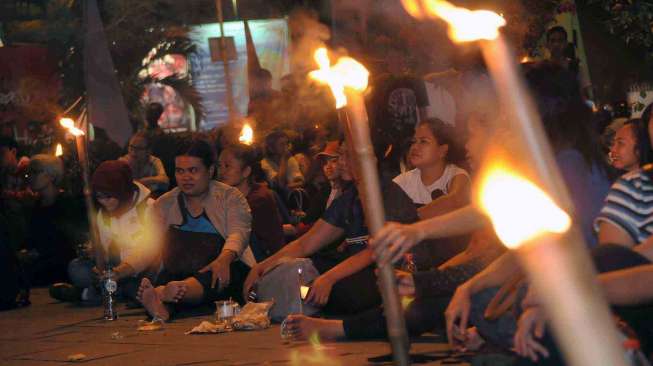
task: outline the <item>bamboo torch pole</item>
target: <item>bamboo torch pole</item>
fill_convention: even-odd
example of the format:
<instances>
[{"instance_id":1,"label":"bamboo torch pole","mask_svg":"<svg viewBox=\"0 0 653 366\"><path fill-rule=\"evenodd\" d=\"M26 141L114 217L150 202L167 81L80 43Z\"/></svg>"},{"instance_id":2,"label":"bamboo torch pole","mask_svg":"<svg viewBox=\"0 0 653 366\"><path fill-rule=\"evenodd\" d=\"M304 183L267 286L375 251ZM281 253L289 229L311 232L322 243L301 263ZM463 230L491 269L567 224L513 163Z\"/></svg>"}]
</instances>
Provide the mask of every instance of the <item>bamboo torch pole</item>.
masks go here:
<instances>
[{"instance_id":1,"label":"bamboo torch pole","mask_svg":"<svg viewBox=\"0 0 653 366\"><path fill-rule=\"evenodd\" d=\"M225 36L224 29L224 23L222 5L222 0L216 0L216 7L220 29L220 54L222 59L224 74L226 89L226 97L229 119L229 123L233 123L236 119L237 115L235 108L233 89L229 62L227 57Z\"/></svg>"}]
</instances>

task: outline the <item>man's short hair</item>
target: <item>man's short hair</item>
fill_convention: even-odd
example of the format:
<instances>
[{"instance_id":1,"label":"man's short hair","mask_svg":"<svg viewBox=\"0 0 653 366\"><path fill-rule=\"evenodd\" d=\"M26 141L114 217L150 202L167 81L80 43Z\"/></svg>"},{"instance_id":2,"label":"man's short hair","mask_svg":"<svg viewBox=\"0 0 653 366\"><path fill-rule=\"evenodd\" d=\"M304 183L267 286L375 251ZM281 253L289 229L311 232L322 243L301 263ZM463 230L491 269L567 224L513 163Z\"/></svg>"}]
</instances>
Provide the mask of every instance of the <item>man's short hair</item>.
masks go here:
<instances>
[{"instance_id":1,"label":"man's short hair","mask_svg":"<svg viewBox=\"0 0 653 366\"><path fill-rule=\"evenodd\" d=\"M0 148L16 149L18 148L18 144L16 140L10 137L4 136L0 136Z\"/></svg>"},{"instance_id":2,"label":"man's short hair","mask_svg":"<svg viewBox=\"0 0 653 366\"><path fill-rule=\"evenodd\" d=\"M547 31L546 36L547 42L553 34L558 33L563 34L565 39L568 40L568 34L565 28L561 26L554 26Z\"/></svg>"},{"instance_id":3,"label":"man's short hair","mask_svg":"<svg viewBox=\"0 0 653 366\"><path fill-rule=\"evenodd\" d=\"M49 175L52 179L55 186L59 186L63 178L64 172L63 166L61 160L55 156L44 154L38 154L31 157L29 165L29 171L41 171Z\"/></svg>"}]
</instances>

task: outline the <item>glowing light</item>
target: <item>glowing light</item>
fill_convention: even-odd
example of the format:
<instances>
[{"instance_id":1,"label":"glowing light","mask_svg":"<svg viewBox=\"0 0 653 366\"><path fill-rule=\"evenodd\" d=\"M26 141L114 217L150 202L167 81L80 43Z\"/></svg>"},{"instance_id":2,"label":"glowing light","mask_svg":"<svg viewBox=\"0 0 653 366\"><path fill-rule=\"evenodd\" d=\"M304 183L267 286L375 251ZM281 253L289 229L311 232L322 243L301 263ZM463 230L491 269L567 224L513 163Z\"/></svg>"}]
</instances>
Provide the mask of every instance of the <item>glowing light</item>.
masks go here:
<instances>
[{"instance_id":1,"label":"glowing light","mask_svg":"<svg viewBox=\"0 0 653 366\"><path fill-rule=\"evenodd\" d=\"M245 123L242 129L238 139L239 142L246 145L250 145L253 143L254 133L252 127L248 124L250 123Z\"/></svg>"},{"instance_id":2,"label":"glowing light","mask_svg":"<svg viewBox=\"0 0 653 366\"><path fill-rule=\"evenodd\" d=\"M76 127L73 120L69 118L61 118L60 121L60 125L67 129L69 133L76 137L84 135L84 131Z\"/></svg>"},{"instance_id":3,"label":"glowing light","mask_svg":"<svg viewBox=\"0 0 653 366\"><path fill-rule=\"evenodd\" d=\"M523 63L521 64L531 62L530 58L528 56L524 56L521 60L520 63Z\"/></svg>"},{"instance_id":4,"label":"glowing light","mask_svg":"<svg viewBox=\"0 0 653 366\"><path fill-rule=\"evenodd\" d=\"M62 156L63 155L63 151L62 146L59 142L56 146L55 152L55 156L58 157Z\"/></svg>"},{"instance_id":5,"label":"glowing light","mask_svg":"<svg viewBox=\"0 0 653 366\"><path fill-rule=\"evenodd\" d=\"M368 85L369 72L364 66L354 59L347 57L343 57L339 58L334 66L332 66L326 48L320 48L314 52L314 58L320 69L309 72L309 76L318 81L328 84L336 100L336 108L341 108L347 105L347 99L345 93L345 88L350 88L360 92L364 91Z\"/></svg>"},{"instance_id":6,"label":"glowing light","mask_svg":"<svg viewBox=\"0 0 653 366\"><path fill-rule=\"evenodd\" d=\"M500 28L506 25L505 19L500 15L494 12L486 10L471 10L464 8L455 6L446 1L440 0L401 0L406 11L412 16L419 19L426 17L439 17L446 21L449 25L449 35L451 39L457 42L467 42L479 40L493 40L498 37Z\"/></svg>"},{"instance_id":7,"label":"glowing light","mask_svg":"<svg viewBox=\"0 0 653 366\"><path fill-rule=\"evenodd\" d=\"M513 249L538 236L547 233L556 233L560 234L566 232L571 227L571 220L568 214L557 206L545 192L528 180L500 167L492 167L482 181L480 197L482 208L489 215L499 239L508 247Z\"/></svg>"},{"instance_id":8,"label":"glowing light","mask_svg":"<svg viewBox=\"0 0 653 366\"><path fill-rule=\"evenodd\" d=\"M302 300L306 298L310 289L310 287L302 285L301 287L300 285L300 295Z\"/></svg>"},{"instance_id":9,"label":"glowing light","mask_svg":"<svg viewBox=\"0 0 653 366\"><path fill-rule=\"evenodd\" d=\"M408 296L402 296L401 299L401 303L402 309L406 310L415 299L414 297Z\"/></svg>"}]
</instances>

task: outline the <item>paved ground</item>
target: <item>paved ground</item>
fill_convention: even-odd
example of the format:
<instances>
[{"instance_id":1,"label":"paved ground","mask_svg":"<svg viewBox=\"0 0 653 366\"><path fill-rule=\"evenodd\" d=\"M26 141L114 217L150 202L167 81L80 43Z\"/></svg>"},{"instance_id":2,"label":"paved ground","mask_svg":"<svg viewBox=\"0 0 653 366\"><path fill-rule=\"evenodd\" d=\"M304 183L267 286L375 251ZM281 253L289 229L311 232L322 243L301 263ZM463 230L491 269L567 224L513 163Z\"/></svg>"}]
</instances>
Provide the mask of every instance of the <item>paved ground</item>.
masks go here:
<instances>
[{"instance_id":1,"label":"paved ground","mask_svg":"<svg viewBox=\"0 0 653 366\"><path fill-rule=\"evenodd\" d=\"M143 309L120 309L120 318L112 323L100 320L102 308L82 308L57 302L48 298L46 289L37 289L32 292L32 306L22 309L0 312L0 365L53 365L70 364L67 360L70 355L82 353L86 357L77 363L92 365L108 365L117 366L140 365L337 365L345 366L362 365L387 365L391 363L369 363L368 358L389 353L389 346L382 342L348 342L324 343L319 346L308 343L282 344L279 334L279 325L274 325L269 329L261 331L203 335L183 335L202 320L209 320L210 316L187 318L166 324L163 330L145 333L137 331L138 321L144 319ZM424 363L431 365L465 365L449 357L448 347L436 336L426 336L413 342L411 352L437 357L441 360Z\"/></svg>"}]
</instances>

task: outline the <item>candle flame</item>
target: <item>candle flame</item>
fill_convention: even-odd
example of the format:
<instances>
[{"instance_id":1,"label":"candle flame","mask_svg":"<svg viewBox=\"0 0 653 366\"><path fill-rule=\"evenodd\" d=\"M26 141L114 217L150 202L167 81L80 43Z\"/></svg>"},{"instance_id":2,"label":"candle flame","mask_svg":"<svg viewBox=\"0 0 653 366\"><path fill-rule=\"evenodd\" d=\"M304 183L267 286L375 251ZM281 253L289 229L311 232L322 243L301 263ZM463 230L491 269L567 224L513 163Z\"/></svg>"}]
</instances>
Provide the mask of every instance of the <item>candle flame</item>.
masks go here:
<instances>
[{"instance_id":1,"label":"candle flame","mask_svg":"<svg viewBox=\"0 0 653 366\"><path fill-rule=\"evenodd\" d=\"M360 92L364 91L368 85L369 71L361 64L352 58L346 57L339 58L334 66L332 66L326 48L320 48L314 52L314 58L320 69L309 72L309 76L318 81L328 84L336 100L336 108L341 108L347 105L347 99L345 93L345 88L350 88Z\"/></svg>"},{"instance_id":2,"label":"candle flame","mask_svg":"<svg viewBox=\"0 0 653 366\"><path fill-rule=\"evenodd\" d=\"M69 133L76 137L84 135L84 131L76 127L73 120L69 118L61 118L60 121L60 125L67 129Z\"/></svg>"},{"instance_id":3,"label":"candle flame","mask_svg":"<svg viewBox=\"0 0 653 366\"><path fill-rule=\"evenodd\" d=\"M571 220L568 214L556 205L546 193L530 181L500 167L492 167L484 178L481 188L481 204L484 211L489 215L498 237L507 247L514 249L519 247L529 240L546 233L556 233L561 234L567 231L571 225Z\"/></svg>"},{"instance_id":4,"label":"candle flame","mask_svg":"<svg viewBox=\"0 0 653 366\"><path fill-rule=\"evenodd\" d=\"M253 143L254 133L252 128L249 123L245 123L241 131L238 141L241 143L249 146Z\"/></svg>"},{"instance_id":5,"label":"candle flame","mask_svg":"<svg viewBox=\"0 0 653 366\"><path fill-rule=\"evenodd\" d=\"M59 142L56 146L55 152L55 156L58 157L62 156L63 155L63 151L62 146Z\"/></svg>"},{"instance_id":6,"label":"candle flame","mask_svg":"<svg viewBox=\"0 0 653 366\"><path fill-rule=\"evenodd\" d=\"M455 6L446 1L440 0L401 0L406 11L412 16L419 19L427 17L439 17L446 21L449 25L449 37L456 42L467 42L479 40L493 40L497 38L499 34L499 28L506 25L505 19L500 15L494 12L486 10L471 10L464 8Z\"/></svg>"}]
</instances>

